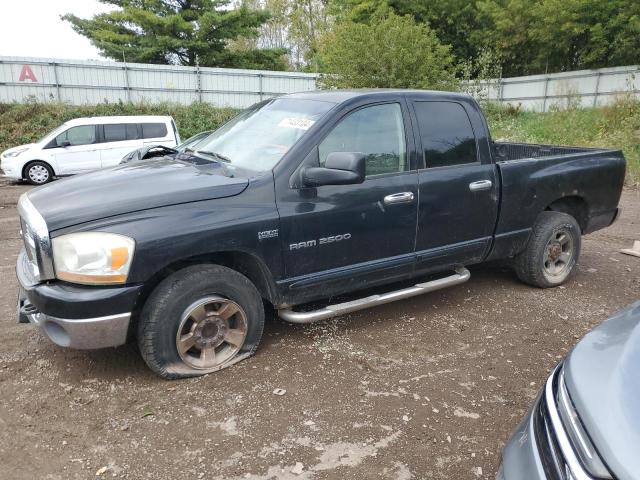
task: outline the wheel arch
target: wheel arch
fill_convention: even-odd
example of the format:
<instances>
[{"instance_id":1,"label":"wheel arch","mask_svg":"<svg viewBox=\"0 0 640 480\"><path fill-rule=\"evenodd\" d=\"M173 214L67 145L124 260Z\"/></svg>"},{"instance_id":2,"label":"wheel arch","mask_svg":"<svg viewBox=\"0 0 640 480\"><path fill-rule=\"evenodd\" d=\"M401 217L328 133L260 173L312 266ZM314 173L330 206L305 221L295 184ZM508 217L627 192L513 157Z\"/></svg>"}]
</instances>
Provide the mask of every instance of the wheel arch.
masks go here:
<instances>
[{"instance_id":1,"label":"wheel arch","mask_svg":"<svg viewBox=\"0 0 640 480\"><path fill-rule=\"evenodd\" d=\"M22 179L26 179L27 175L26 173L29 166L35 162L40 162L45 164L51 169L52 175L52 176L56 176L56 172L54 167L51 162L47 161L48 160L36 159L32 159L25 162L25 163L22 168L21 175L22 175Z\"/></svg>"},{"instance_id":2,"label":"wheel arch","mask_svg":"<svg viewBox=\"0 0 640 480\"><path fill-rule=\"evenodd\" d=\"M575 218L582 231L584 232L588 224L589 216L589 204L582 196L575 196L565 196L551 202L543 211L553 211L568 214Z\"/></svg>"},{"instance_id":3,"label":"wheel arch","mask_svg":"<svg viewBox=\"0 0 640 480\"><path fill-rule=\"evenodd\" d=\"M219 265L227 267L244 275L253 283L263 299L275 305L278 297L275 283L268 268L260 258L253 254L245 251L223 251L191 256L175 261L167 265L153 275L150 279L146 281L136 303L132 316L134 320L130 326L129 331L130 337L135 331L135 325L144 305L151 294L160 282L172 274L187 267L197 265Z\"/></svg>"}]
</instances>

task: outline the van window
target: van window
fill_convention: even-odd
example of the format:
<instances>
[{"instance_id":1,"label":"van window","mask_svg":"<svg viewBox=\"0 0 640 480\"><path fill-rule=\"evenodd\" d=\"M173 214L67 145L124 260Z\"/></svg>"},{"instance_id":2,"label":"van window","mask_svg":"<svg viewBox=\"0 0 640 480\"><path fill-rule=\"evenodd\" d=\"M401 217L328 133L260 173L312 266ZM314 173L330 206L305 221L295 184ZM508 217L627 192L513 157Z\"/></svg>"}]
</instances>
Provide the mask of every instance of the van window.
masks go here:
<instances>
[{"instance_id":1,"label":"van window","mask_svg":"<svg viewBox=\"0 0 640 480\"><path fill-rule=\"evenodd\" d=\"M142 138L146 139L151 138L167 137L167 129L165 123L142 123Z\"/></svg>"},{"instance_id":2,"label":"van window","mask_svg":"<svg viewBox=\"0 0 640 480\"><path fill-rule=\"evenodd\" d=\"M91 144L95 143L96 139L96 129L95 125L85 125L81 126L72 127L60 134L55 139L55 145L60 146L68 142L70 146L75 146Z\"/></svg>"},{"instance_id":3,"label":"van window","mask_svg":"<svg viewBox=\"0 0 640 480\"><path fill-rule=\"evenodd\" d=\"M137 124L104 124L104 142L113 142L129 140L133 140L138 138L138 133Z\"/></svg>"},{"instance_id":4,"label":"van window","mask_svg":"<svg viewBox=\"0 0 640 480\"><path fill-rule=\"evenodd\" d=\"M428 168L473 163L478 162L475 136L468 115L461 104L453 102L430 102L414 102L424 153L425 163Z\"/></svg>"},{"instance_id":5,"label":"van window","mask_svg":"<svg viewBox=\"0 0 640 480\"><path fill-rule=\"evenodd\" d=\"M127 140L133 140L138 139L140 138L138 125L136 124L126 124L126 128Z\"/></svg>"},{"instance_id":6,"label":"van window","mask_svg":"<svg viewBox=\"0 0 640 480\"><path fill-rule=\"evenodd\" d=\"M366 176L402 172L408 170L402 112L399 104L392 103L366 107L349 114L337 125L319 145L319 160L322 166L330 152L360 152L366 155Z\"/></svg>"}]
</instances>

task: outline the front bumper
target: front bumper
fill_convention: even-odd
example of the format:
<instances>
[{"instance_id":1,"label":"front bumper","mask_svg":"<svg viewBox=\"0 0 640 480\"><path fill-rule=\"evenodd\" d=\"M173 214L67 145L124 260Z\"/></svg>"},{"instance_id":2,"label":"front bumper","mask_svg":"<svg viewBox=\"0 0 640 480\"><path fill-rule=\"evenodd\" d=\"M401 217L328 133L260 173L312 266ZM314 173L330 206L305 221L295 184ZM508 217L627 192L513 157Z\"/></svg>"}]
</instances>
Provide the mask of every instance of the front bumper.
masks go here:
<instances>
[{"instance_id":1,"label":"front bumper","mask_svg":"<svg viewBox=\"0 0 640 480\"><path fill-rule=\"evenodd\" d=\"M8 161L3 158L1 163L0 161L0 176L3 177L10 178L14 179L21 178L21 173L17 167Z\"/></svg>"},{"instance_id":2,"label":"front bumper","mask_svg":"<svg viewBox=\"0 0 640 480\"><path fill-rule=\"evenodd\" d=\"M502 454L502 463L496 476L496 480L547 480L536 440L535 426L536 414L540 404L540 396L531 410L515 431L504 448Z\"/></svg>"},{"instance_id":3,"label":"front bumper","mask_svg":"<svg viewBox=\"0 0 640 480\"><path fill-rule=\"evenodd\" d=\"M79 319L67 319L51 316L40 312L21 294L19 299L18 310L18 319L19 323L25 323L25 320L39 327L51 341L60 346L81 349L95 349L118 346L126 343L131 314L125 313L109 316Z\"/></svg>"},{"instance_id":4,"label":"front bumper","mask_svg":"<svg viewBox=\"0 0 640 480\"><path fill-rule=\"evenodd\" d=\"M562 368L560 364L551 374L528 415L515 432L503 450L503 460L495 480L597 480L584 467L573 444L568 431L562 419L556 396L559 388L559 383L563 381Z\"/></svg>"},{"instance_id":5,"label":"front bumper","mask_svg":"<svg viewBox=\"0 0 640 480\"><path fill-rule=\"evenodd\" d=\"M132 314L142 286L140 285L117 287L91 287L68 284L57 281L45 283L34 283L28 268L28 260L23 249L19 256L16 270L20 288L17 314L19 323L32 323L38 326L51 341L61 346L79 349L94 349L119 346L126 343L129 333Z\"/></svg>"}]
</instances>

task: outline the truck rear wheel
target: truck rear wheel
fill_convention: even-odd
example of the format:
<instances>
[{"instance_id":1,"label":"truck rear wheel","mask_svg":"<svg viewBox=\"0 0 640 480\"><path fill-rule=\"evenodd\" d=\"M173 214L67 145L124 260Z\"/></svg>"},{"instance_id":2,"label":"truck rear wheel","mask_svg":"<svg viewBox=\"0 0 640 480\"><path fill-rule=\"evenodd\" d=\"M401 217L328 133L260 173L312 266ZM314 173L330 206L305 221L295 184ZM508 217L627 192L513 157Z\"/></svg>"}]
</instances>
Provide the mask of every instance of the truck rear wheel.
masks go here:
<instances>
[{"instance_id":1,"label":"truck rear wheel","mask_svg":"<svg viewBox=\"0 0 640 480\"><path fill-rule=\"evenodd\" d=\"M138 327L138 343L143 359L154 372L167 379L172 379L197 376L213 372L231 365L253 354L261 338L264 325L264 310L261 297L254 285L240 273L222 266L207 265L188 267L173 274L158 285L144 305Z\"/></svg>"},{"instance_id":2,"label":"truck rear wheel","mask_svg":"<svg viewBox=\"0 0 640 480\"><path fill-rule=\"evenodd\" d=\"M520 280L528 284L542 288L548 288L560 285L567 281L573 273L580 254L581 244L581 230L576 220L568 214L551 211L545 211L540 214L534 226L525 250L516 257L515 264L515 270Z\"/></svg>"}]
</instances>

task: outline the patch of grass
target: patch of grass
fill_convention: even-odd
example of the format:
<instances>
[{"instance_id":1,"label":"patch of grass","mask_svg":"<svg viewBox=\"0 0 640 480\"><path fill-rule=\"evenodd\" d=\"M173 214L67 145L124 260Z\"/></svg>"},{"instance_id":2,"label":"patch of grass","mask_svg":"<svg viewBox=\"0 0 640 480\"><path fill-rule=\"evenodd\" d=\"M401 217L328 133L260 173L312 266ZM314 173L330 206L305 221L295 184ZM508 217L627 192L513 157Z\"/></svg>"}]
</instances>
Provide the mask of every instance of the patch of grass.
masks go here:
<instances>
[{"instance_id":1,"label":"patch of grass","mask_svg":"<svg viewBox=\"0 0 640 480\"><path fill-rule=\"evenodd\" d=\"M503 107L493 104L483 105L491 131L493 139L505 141L582 146L604 147L622 150L627 161L627 183L631 185L640 185L640 103L627 98L621 98L610 106L588 109L571 108L566 110L559 110L543 113L527 112L511 107Z\"/></svg>"},{"instance_id":2,"label":"patch of grass","mask_svg":"<svg viewBox=\"0 0 640 480\"><path fill-rule=\"evenodd\" d=\"M34 142L64 122L79 117L119 115L171 115L175 120L182 139L186 139L191 136L202 131L216 129L239 111L235 109L214 107L208 104L198 103L187 106L172 104L160 104L156 105L123 103L105 104L90 106L73 106L65 104L31 102L20 104L0 104L0 151L21 144Z\"/></svg>"}]
</instances>

